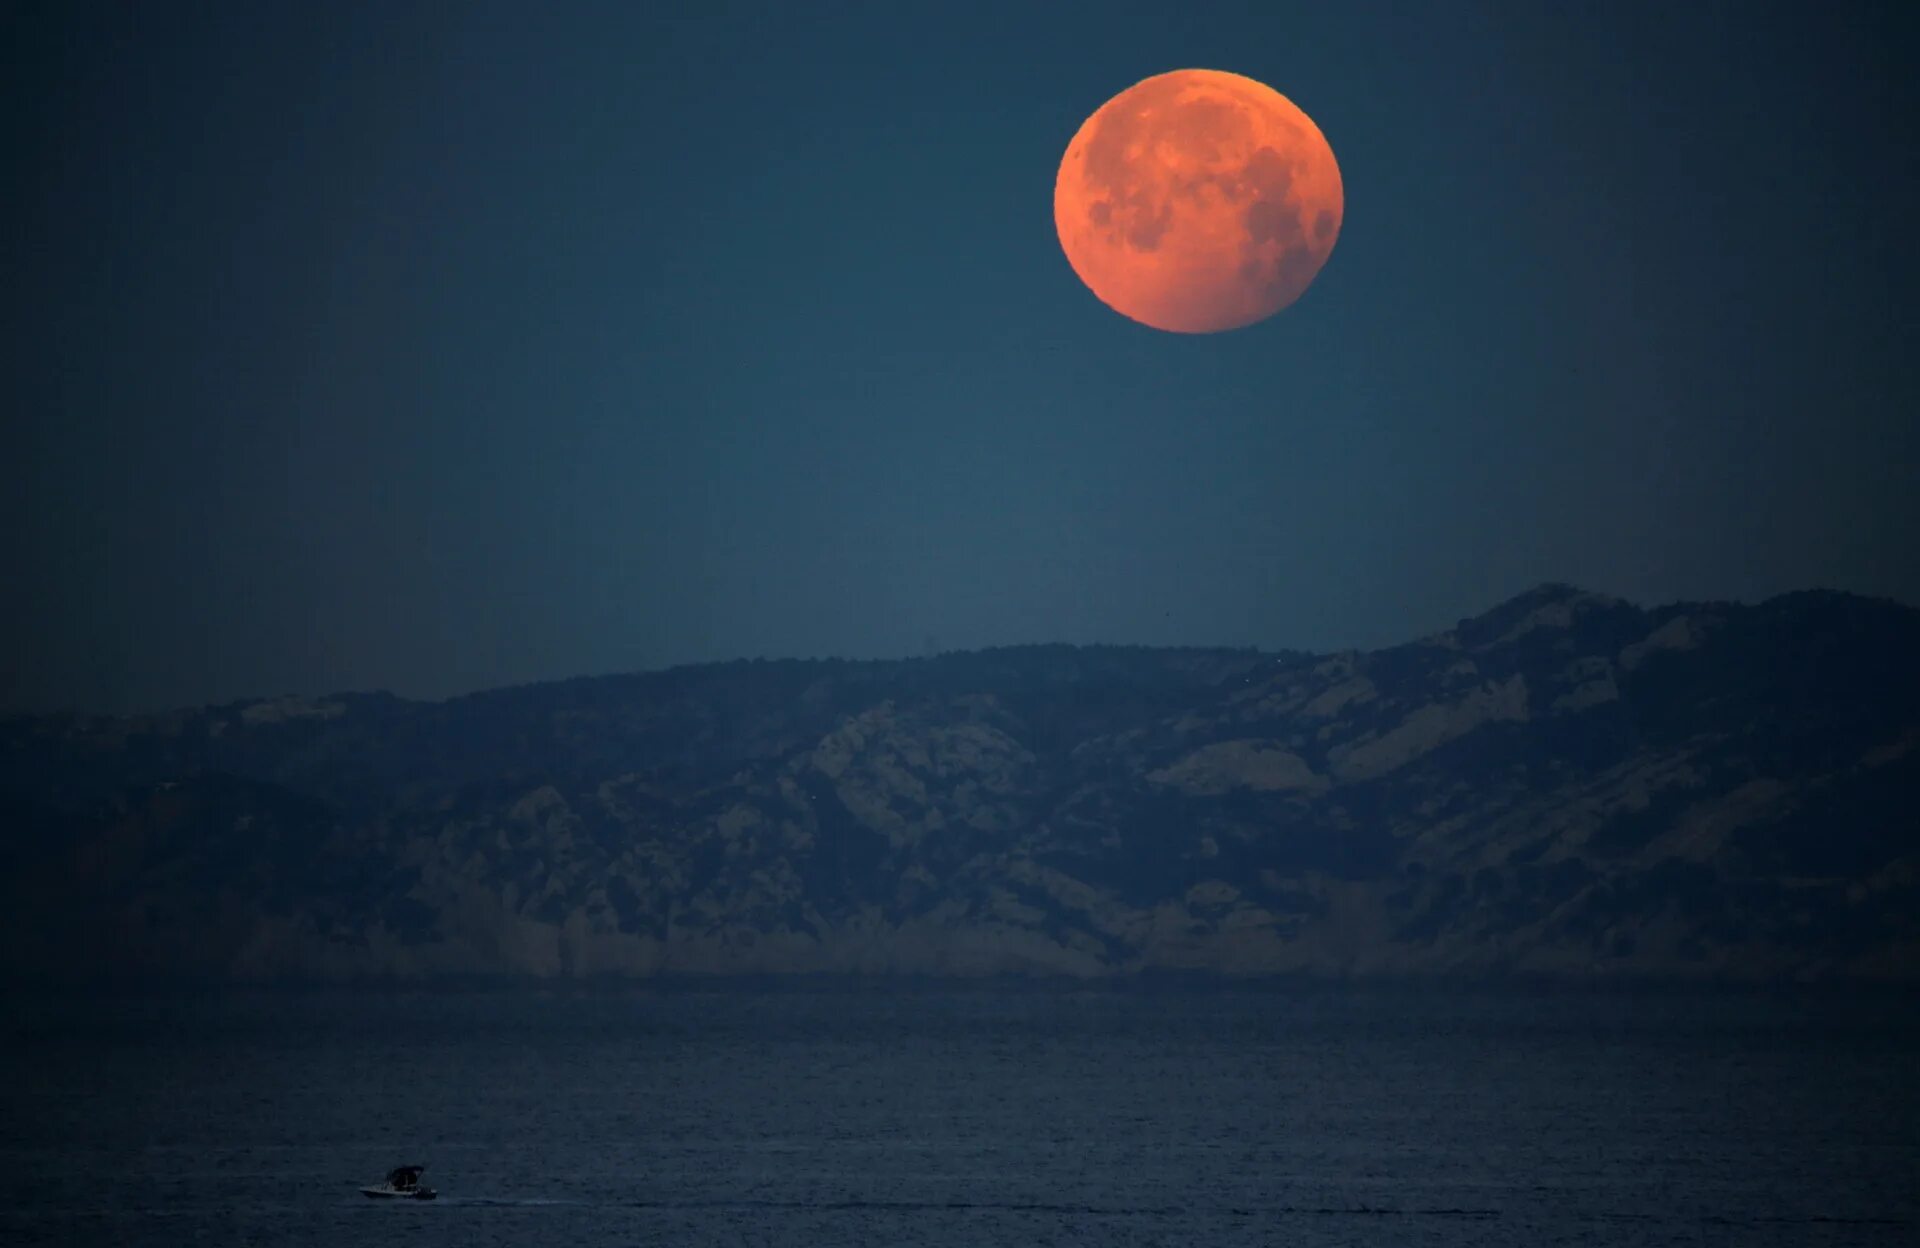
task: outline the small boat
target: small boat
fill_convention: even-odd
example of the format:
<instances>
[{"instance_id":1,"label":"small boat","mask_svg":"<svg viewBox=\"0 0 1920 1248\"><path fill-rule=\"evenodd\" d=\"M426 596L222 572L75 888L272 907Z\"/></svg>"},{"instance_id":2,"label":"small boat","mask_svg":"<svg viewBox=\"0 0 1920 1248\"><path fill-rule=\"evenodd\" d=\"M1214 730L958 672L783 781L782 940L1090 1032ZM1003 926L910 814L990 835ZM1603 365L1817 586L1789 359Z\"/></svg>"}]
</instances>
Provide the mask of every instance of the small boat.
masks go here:
<instances>
[{"instance_id":1,"label":"small boat","mask_svg":"<svg viewBox=\"0 0 1920 1248\"><path fill-rule=\"evenodd\" d=\"M390 1171L382 1184L360 1188L364 1196L372 1198L431 1200L436 1198L436 1190L421 1185L419 1179L425 1167L419 1166L401 1166Z\"/></svg>"}]
</instances>

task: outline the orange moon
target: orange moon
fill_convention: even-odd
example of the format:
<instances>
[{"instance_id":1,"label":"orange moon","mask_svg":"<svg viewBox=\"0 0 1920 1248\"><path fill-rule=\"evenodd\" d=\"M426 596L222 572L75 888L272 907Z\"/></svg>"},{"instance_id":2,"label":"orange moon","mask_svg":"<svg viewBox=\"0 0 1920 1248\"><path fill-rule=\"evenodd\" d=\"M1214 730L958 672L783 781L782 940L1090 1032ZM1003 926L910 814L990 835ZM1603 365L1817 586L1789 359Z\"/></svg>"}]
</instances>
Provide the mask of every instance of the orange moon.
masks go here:
<instances>
[{"instance_id":1,"label":"orange moon","mask_svg":"<svg viewBox=\"0 0 1920 1248\"><path fill-rule=\"evenodd\" d=\"M1054 210L1059 239L1073 270L1103 303L1137 322L1172 332L1205 333L1240 328L1266 318L1298 299L1326 262L1341 228L1344 203L1342 179L1331 148L1314 122L1285 96L1252 79L1223 71L1184 69L1149 77L1110 99L1082 124L1065 151L1056 180Z\"/></svg>"}]
</instances>

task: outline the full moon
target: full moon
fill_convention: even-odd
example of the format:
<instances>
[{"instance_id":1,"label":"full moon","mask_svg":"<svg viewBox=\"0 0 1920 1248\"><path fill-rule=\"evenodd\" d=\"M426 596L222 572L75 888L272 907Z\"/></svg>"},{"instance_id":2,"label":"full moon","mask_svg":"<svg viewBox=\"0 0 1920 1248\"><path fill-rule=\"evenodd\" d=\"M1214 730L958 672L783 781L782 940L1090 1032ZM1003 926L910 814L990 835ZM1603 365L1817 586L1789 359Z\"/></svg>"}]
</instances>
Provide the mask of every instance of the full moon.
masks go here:
<instances>
[{"instance_id":1,"label":"full moon","mask_svg":"<svg viewBox=\"0 0 1920 1248\"><path fill-rule=\"evenodd\" d=\"M1053 208L1058 236L1073 270L1102 302L1131 319L1168 332L1205 333L1238 328L1260 321L1299 299L1333 250L1343 220L1343 185L1332 150L1316 124L1286 97L1258 81L1223 71L1187 69L1149 77L1108 100L1082 124L1068 146L1057 175Z\"/></svg>"}]
</instances>

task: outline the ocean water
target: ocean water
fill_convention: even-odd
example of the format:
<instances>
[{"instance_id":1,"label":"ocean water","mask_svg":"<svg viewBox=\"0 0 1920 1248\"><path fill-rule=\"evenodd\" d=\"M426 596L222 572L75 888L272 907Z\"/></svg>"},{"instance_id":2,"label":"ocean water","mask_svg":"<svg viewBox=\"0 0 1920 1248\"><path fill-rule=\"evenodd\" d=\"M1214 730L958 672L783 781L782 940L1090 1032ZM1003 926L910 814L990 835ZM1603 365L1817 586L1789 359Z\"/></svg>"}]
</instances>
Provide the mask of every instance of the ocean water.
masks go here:
<instances>
[{"instance_id":1,"label":"ocean water","mask_svg":"<svg viewBox=\"0 0 1920 1248\"><path fill-rule=\"evenodd\" d=\"M623 1245L1910 1245L1920 1241L1920 1010L1911 998L1794 994L1548 994L1362 990L1110 991L843 989L792 991L253 992L217 995L10 996L0 1034L0 1241L8 1244ZM369 1201L356 1191L394 1165L416 1161L441 1198L431 1203Z\"/></svg>"}]
</instances>

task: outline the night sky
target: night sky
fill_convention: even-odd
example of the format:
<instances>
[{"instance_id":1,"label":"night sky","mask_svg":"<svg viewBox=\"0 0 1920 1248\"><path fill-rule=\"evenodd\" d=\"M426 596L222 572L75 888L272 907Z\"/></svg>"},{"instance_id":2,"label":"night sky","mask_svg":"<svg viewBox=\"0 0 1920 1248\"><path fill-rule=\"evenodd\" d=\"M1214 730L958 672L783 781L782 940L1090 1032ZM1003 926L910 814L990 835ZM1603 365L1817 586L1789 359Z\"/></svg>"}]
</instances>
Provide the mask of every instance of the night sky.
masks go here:
<instances>
[{"instance_id":1,"label":"night sky","mask_svg":"<svg viewBox=\"0 0 1920 1248\"><path fill-rule=\"evenodd\" d=\"M1456 3L1113 7L879 5L836 21L789 3L662 21L652 5L412 4L11 6L4 43L6 414L0 433L1 709L126 711L289 692L384 688L419 697L567 676L753 656L883 657L1029 641L1372 647L1430 632L1545 580L1653 602L1831 587L1920 602L1920 334L1916 333L1914 5ZM1274 86L1313 116L1340 159L1348 203L1338 248L1301 302L1253 328L1208 337L1158 333L1109 312L1074 277L1053 234L1052 180L1068 138L1105 99L1147 75L1189 66L1234 70Z\"/></svg>"}]
</instances>

